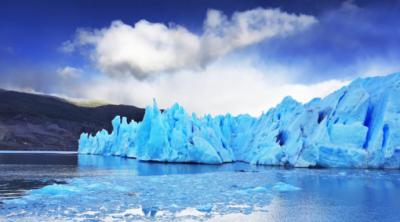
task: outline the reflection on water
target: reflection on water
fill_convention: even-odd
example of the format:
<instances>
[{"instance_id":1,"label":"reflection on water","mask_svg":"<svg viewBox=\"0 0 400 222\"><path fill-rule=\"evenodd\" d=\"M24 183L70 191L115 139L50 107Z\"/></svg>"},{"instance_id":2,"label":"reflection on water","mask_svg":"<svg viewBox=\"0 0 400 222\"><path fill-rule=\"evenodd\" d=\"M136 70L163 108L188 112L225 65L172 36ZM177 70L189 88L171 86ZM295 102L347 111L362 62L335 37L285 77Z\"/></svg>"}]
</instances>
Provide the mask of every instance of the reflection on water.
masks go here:
<instances>
[{"instance_id":1,"label":"reflection on water","mask_svg":"<svg viewBox=\"0 0 400 222\"><path fill-rule=\"evenodd\" d=\"M88 170L88 169L95 170L117 169L122 170L129 170L129 173L139 176L165 175L174 174L194 174L211 172L230 171L255 171L268 168L269 167L262 166L250 165L246 163L230 163L222 165L191 164L180 164L168 163L168 164L156 162L148 162L138 161L133 159L116 157L111 156L109 157L105 157L93 155L80 155L78 158L78 165L79 169Z\"/></svg>"},{"instance_id":2,"label":"reflection on water","mask_svg":"<svg viewBox=\"0 0 400 222\"><path fill-rule=\"evenodd\" d=\"M5 199L10 199L20 197L30 190L40 188L47 185L65 183L66 179L80 177L106 175L115 175L122 174L125 176L146 176L176 174L193 174L223 171L253 171L259 168L263 169L264 167L258 167L243 163L219 165L183 164L168 164L153 162L143 162L135 160L111 156L107 157L92 155L79 155L67 153L13 153L8 152L4 153L0 153L0 202Z\"/></svg>"},{"instance_id":3,"label":"reflection on water","mask_svg":"<svg viewBox=\"0 0 400 222\"><path fill-rule=\"evenodd\" d=\"M72 154L42 153L10 153L6 152L8 153L0 153L0 164L24 164L24 165L28 164L51 165L77 165L78 160L78 156L76 154Z\"/></svg>"},{"instance_id":4,"label":"reflection on water","mask_svg":"<svg viewBox=\"0 0 400 222\"><path fill-rule=\"evenodd\" d=\"M73 177L76 172L78 160L77 154L64 154L62 155L54 153L18 153L4 152L6 153L0 153L0 205L3 200L17 198L23 196L28 191L34 189L38 189L45 186L53 184L61 184L66 183L64 179Z\"/></svg>"},{"instance_id":5,"label":"reflection on water","mask_svg":"<svg viewBox=\"0 0 400 222\"><path fill-rule=\"evenodd\" d=\"M239 163L219 165L171 164L141 162L131 159L85 155L81 156L66 154L60 155L34 154L18 156L18 155L0 154L0 200L0 221L27 221L82 220L94 221L105 220L111 221L132 220L157 221L184 221L189 220L224 221L400 221L400 216L397 212L400 206L400 171L394 171L326 169L322 170L272 168Z\"/></svg>"},{"instance_id":6,"label":"reflection on water","mask_svg":"<svg viewBox=\"0 0 400 222\"><path fill-rule=\"evenodd\" d=\"M4 180L0 181L0 200L17 198L18 197L23 196L27 190L36 189L49 185L54 184L65 184L65 182L56 180L32 180L18 179L15 179L11 180Z\"/></svg>"}]
</instances>

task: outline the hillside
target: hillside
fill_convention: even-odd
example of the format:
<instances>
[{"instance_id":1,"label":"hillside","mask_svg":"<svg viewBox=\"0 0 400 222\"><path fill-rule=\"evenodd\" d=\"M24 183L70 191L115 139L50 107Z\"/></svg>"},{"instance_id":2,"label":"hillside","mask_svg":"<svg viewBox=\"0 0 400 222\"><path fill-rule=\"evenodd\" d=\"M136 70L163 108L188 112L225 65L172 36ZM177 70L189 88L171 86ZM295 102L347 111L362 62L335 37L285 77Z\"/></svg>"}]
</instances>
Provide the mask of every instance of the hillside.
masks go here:
<instances>
[{"instance_id":1,"label":"hillside","mask_svg":"<svg viewBox=\"0 0 400 222\"><path fill-rule=\"evenodd\" d=\"M90 107L80 106L61 98L50 96L18 92L14 91L0 90L0 150L66 150L75 151L78 147L78 141L79 135L83 132L87 132L94 133L103 128L111 130L111 126L110 119L117 115L125 116L130 120L140 121L143 117L144 109L138 108L133 106L119 105L105 105Z\"/></svg>"}]
</instances>

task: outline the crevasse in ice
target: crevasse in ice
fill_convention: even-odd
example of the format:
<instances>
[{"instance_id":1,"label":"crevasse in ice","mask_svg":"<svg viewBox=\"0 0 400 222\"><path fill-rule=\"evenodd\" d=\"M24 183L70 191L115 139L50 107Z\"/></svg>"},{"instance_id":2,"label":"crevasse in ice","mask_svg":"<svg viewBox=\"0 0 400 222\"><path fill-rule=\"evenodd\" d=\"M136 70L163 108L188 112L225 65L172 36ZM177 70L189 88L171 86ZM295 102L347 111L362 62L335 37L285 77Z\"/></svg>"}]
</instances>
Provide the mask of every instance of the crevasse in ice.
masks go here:
<instances>
[{"instance_id":1,"label":"crevasse in ice","mask_svg":"<svg viewBox=\"0 0 400 222\"><path fill-rule=\"evenodd\" d=\"M400 161L400 73L382 77L359 79L322 99L317 98L305 104L300 104L290 97L286 97L279 105L256 118L246 115L232 116L228 114L213 117L209 115L199 118L195 114L189 115L178 103L161 113L156 103L147 107L143 121L137 123L132 120L129 124L126 118L117 116L112 122L113 130L111 134L104 130L100 131L94 136L83 133L79 140L79 154L90 154L114 155L154 161L171 162L186 162L216 164L235 161L242 161L254 164L279 165L286 165L298 167L343 167L366 168L400 168Z\"/></svg>"}]
</instances>

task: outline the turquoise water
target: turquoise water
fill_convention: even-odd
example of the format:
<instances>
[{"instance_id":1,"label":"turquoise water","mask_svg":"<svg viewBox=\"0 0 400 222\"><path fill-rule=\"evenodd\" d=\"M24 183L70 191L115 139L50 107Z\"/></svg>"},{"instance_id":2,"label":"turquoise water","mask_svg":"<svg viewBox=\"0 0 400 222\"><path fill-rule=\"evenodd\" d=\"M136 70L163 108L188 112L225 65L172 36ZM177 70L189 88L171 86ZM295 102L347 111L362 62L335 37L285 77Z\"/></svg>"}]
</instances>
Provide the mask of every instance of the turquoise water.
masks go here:
<instances>
[{"instance_id":1,"label":"turquoise water","mask_svg":"<svg viewBox=\"0 0 400 222\"><path fill-rule=\"evenodd\" d=\"M72 154L0 154L0 221L189 221L193 220L200 221L400 221L400 171L354 170L334 169L289 169L254 166L243 163L227 164L221 166L150 163L116 157L86 156L77 156Z\"/></svg>"}]
</instances>

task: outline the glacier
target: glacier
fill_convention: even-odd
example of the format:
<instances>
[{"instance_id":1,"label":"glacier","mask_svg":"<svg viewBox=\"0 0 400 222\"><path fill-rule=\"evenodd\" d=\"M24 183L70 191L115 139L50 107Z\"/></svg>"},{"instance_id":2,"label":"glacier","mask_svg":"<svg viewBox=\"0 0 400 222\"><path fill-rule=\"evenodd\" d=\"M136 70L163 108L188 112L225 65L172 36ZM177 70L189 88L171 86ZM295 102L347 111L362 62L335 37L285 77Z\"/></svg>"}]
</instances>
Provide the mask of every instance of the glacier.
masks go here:
<instances>
[{"instance_id":1,"label":"glacier","mask_svg":"<svg viewBox=\"0 0 400 222\"><path fill-rule=\"evenodd\" d=\"M356 79L348 85L323 98L316 98L307 103L302 104L289 97L284 98L282 102L257 118L246 115L233 116L229 114L225 115L199 117L194 114L190 115L177 103L162 112L155 103L147 108L142 122L129 121L124 117L116 116L112 121L113 129L111 133L101 129L96 135L82 134L79 140L79 154L111 155L134 158L145 161L217 164L239 161L255 164L300 167L390 168L395 169L400 168L400 73L385 76Z\"/></svg>"}]
</instances>

